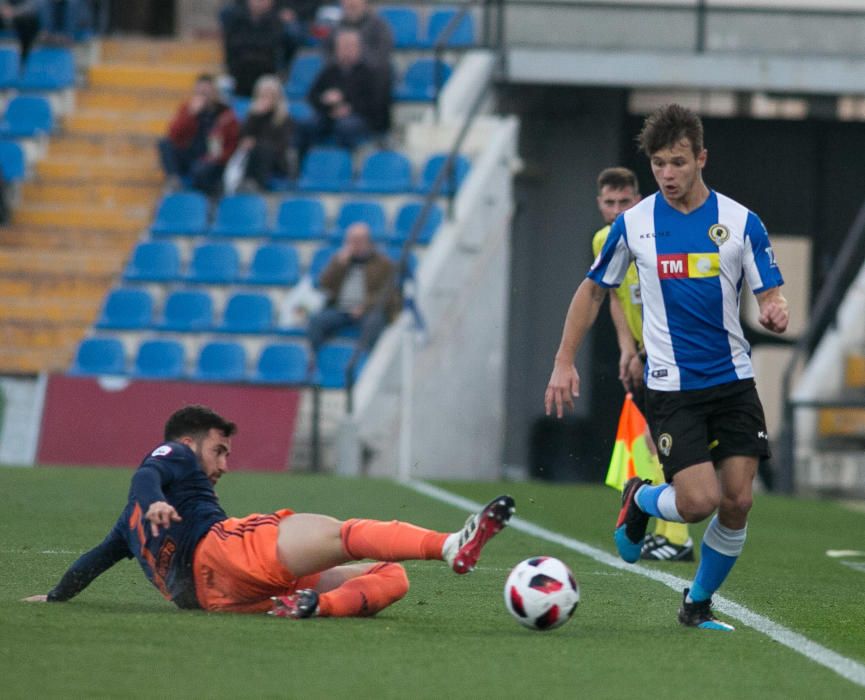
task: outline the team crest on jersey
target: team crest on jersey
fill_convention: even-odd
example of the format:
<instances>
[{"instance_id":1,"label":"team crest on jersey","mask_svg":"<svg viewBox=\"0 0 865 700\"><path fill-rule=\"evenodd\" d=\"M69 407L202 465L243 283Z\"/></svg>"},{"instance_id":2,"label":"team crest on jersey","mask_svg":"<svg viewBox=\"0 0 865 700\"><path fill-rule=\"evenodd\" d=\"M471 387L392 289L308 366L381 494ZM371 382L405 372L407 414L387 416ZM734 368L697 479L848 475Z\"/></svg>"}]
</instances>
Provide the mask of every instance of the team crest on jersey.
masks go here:
<instances>
[{"instance_id":1,"label":"team crest on jersey","mask_svg":"<svg viewBox=\"0 0 865 700\"><path fill-rule=\"evenodd\" d=\"M714 224L708 228L708 237L719 247L730 238L730 233L726 226L722 224Z\"/></svg>"},{"instance_id":2,"label":"team crest on jersey","mask_svg":"<svg viewBox=\"0 0 865 700\"><path fill-rule=\"evenodd\" d=\"M671 435L667 433L664 433L659 436L658 443L658 449L664 456L669 457L672 446L673 440Z\"/></svg>"},{"instance_id":3,"label":"team crest on jersey","mask_svg":"<svg viewBox=\"0 0 865 700\"><path fill-rule=\"evenodd\" d=\"M172 449L169 445L161 445L152 452L151 455L153 457L158 457L165 456L171 453Z\"/></svg>"}]
</instances>

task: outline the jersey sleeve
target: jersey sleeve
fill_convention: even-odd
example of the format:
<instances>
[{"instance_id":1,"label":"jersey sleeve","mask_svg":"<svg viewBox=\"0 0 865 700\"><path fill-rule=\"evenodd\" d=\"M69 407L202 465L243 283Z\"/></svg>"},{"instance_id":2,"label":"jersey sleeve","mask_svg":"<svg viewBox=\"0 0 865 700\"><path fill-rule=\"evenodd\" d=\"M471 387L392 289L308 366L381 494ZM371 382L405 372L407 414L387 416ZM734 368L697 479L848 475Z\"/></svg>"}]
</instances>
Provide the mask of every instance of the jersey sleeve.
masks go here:
<instances>
[{"instance_id":1,"label":"jersey sleeve","mask_svg":"<svg viewBox=\"0 0 865 700\"><path fill-rule=\"evenodd\" d=\"M123 535L121 518L102 543L81 556L69 568L55 587L47 594L48 602L63 602L72 598L82 591L96 578L122 559L129 558L133 556Z\"/></svg>"},{"instance_id":2,"label":"jersey sleeve","mask_svg":"<svg viewBox=\"0 0 865 700\"><path fill-rule=\"evenodd\" d=\"M587 275L588 278L603 287L618 287L624 278L632 258L630 249L627 244L626 229L623 216L619 216L612 226L600 252L596 257Z\"/></svg>"},{"instance_id":3,"label":"jersey sleeve","mask_svg":"<svg viewBox=\"0 0 865 700\"><path fill-rule=\"evenodd\" d=\"M749 212L745 230L744 269L747 281L754 294L760 293L766 290L783 285L784 281L776 260L766 229L762 221L753 213Z\"/></svg>"}]
</instances>

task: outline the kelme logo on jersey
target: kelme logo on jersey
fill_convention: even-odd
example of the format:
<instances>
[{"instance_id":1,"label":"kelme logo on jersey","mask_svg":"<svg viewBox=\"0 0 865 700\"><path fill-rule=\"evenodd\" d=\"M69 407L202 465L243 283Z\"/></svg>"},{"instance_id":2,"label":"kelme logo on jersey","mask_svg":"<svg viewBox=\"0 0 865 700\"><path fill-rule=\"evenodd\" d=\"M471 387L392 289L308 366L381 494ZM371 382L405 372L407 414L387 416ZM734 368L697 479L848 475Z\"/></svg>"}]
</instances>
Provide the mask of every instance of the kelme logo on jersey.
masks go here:
<instances>
[{"instance_id":1,"label":"kelme logo on jersey","mask_svg":"<svg viewBox=\"0 0 865 700\"><path fill-rule=\"evenodd\" d=\"M719 247L730 238L730 232L723 224L714 224L708 228L708 237Z\"/></svg>"},{"instance_id":2,"label":"kelme logo on jersey","mask_svg":"<svg viewBox=\"0 0 865 700\"><path fill-rule=\"evenodd\" d=\"M657 259L657 271L660 279L701 278L718 277L720 272L720 255L716 253L692 253L688 254L658 254Z\"/></svg>"}]
</instances>

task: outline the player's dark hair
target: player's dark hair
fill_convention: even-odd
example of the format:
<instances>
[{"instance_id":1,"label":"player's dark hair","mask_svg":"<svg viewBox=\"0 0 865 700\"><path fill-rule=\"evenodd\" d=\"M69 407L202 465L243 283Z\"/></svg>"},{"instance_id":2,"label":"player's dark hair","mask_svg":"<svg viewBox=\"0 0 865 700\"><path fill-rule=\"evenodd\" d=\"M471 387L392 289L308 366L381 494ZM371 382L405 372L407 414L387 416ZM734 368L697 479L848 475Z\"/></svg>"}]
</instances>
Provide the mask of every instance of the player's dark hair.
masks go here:
<instances>
[{"instance_id":1,"label":"player's dark hair","mask_svg":"<svg viewBox=\"0 0 865 700\"><path fill-rule=\"evenodd\" d=\"M173 413L167 420L164 430L164 441L176 441L183 437L190 437L198 439L205 437L210 430L215 428L226 437L230 437L235 433L237 428L235 424L225 419L211 409L201 405L187 405Z\"/></svg>"},{"instance_id":2,"label":"player's dark hair","mask_svg":"<svg viewBox=\"0 0 865 700\"><path fill-rule=\"evenodd\" d=\"M597 179L598 192L600 193L605 186L615 190L621 190L629 188L633 189L634 193L639 193L639 187L637 178L634 172L627 168L623 167L612 167L602 170Z\"/></svg>"},{"instance_id":3,"label":"player's dark hair","mask_svg":"<svg viewBox=\"0 0 865 700\"><path fill-rule=\"evenodd\" d=\"M201 82L215 83L215 79L213 75L209 73L202 73L197 76L195 81L196 83Z\"/></svg>"},{"instance_id":4,"label":"player's dark hair","mask_svg":"<svg viewBox=\"0 0 865 700\"><path fill-rule=\"evenodd\" d=\"M703 142L704 134L702 121L694 112L678 104L670 104L661 107L646 117L641 131L637 138L640 149L649 157L661 150L678 144L683 138L687 138L690 142L692 150L696 157L703 149Z\"/></svg>"}]
</instances>

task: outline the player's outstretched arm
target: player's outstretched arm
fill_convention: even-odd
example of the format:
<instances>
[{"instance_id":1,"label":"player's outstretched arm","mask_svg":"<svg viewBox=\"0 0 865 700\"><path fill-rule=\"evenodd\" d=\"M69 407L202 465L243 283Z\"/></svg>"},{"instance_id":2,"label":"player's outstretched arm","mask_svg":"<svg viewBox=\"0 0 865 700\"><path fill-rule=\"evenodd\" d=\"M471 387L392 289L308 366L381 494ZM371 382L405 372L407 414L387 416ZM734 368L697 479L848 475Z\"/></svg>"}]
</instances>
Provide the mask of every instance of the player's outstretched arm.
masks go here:
<instances>
[{"instance_id":1,"label":"player's outstretched arm","mask_svg":"<svg viewBox=\"0 0 865 700\"><path fill-rule=\"evenodd\" d=\"M787 328L789 320L789 313L787 299L782 295L780 287L775 287L759 293L755 295L759 306L760 312L759 321L766 329L779 334L784 332Z\"/></svg>"},{"instance_id":2,"label":"player's outstretched arm","mask_svg":"<svg viewBox=\"0 0 865 700\"><path fill-rule=\"evenodd\" d=\"M586 277L579 286L572 299L567 313L559 348L555 357L553 370L545 394L545 412L550 416L555 408L556 417L562 418L565 406L573 410L574 405L573 398L579 395L579 376L574 365L574 358L586 333L595 320L607 290Z\"/></svg>"}]
</instances>

